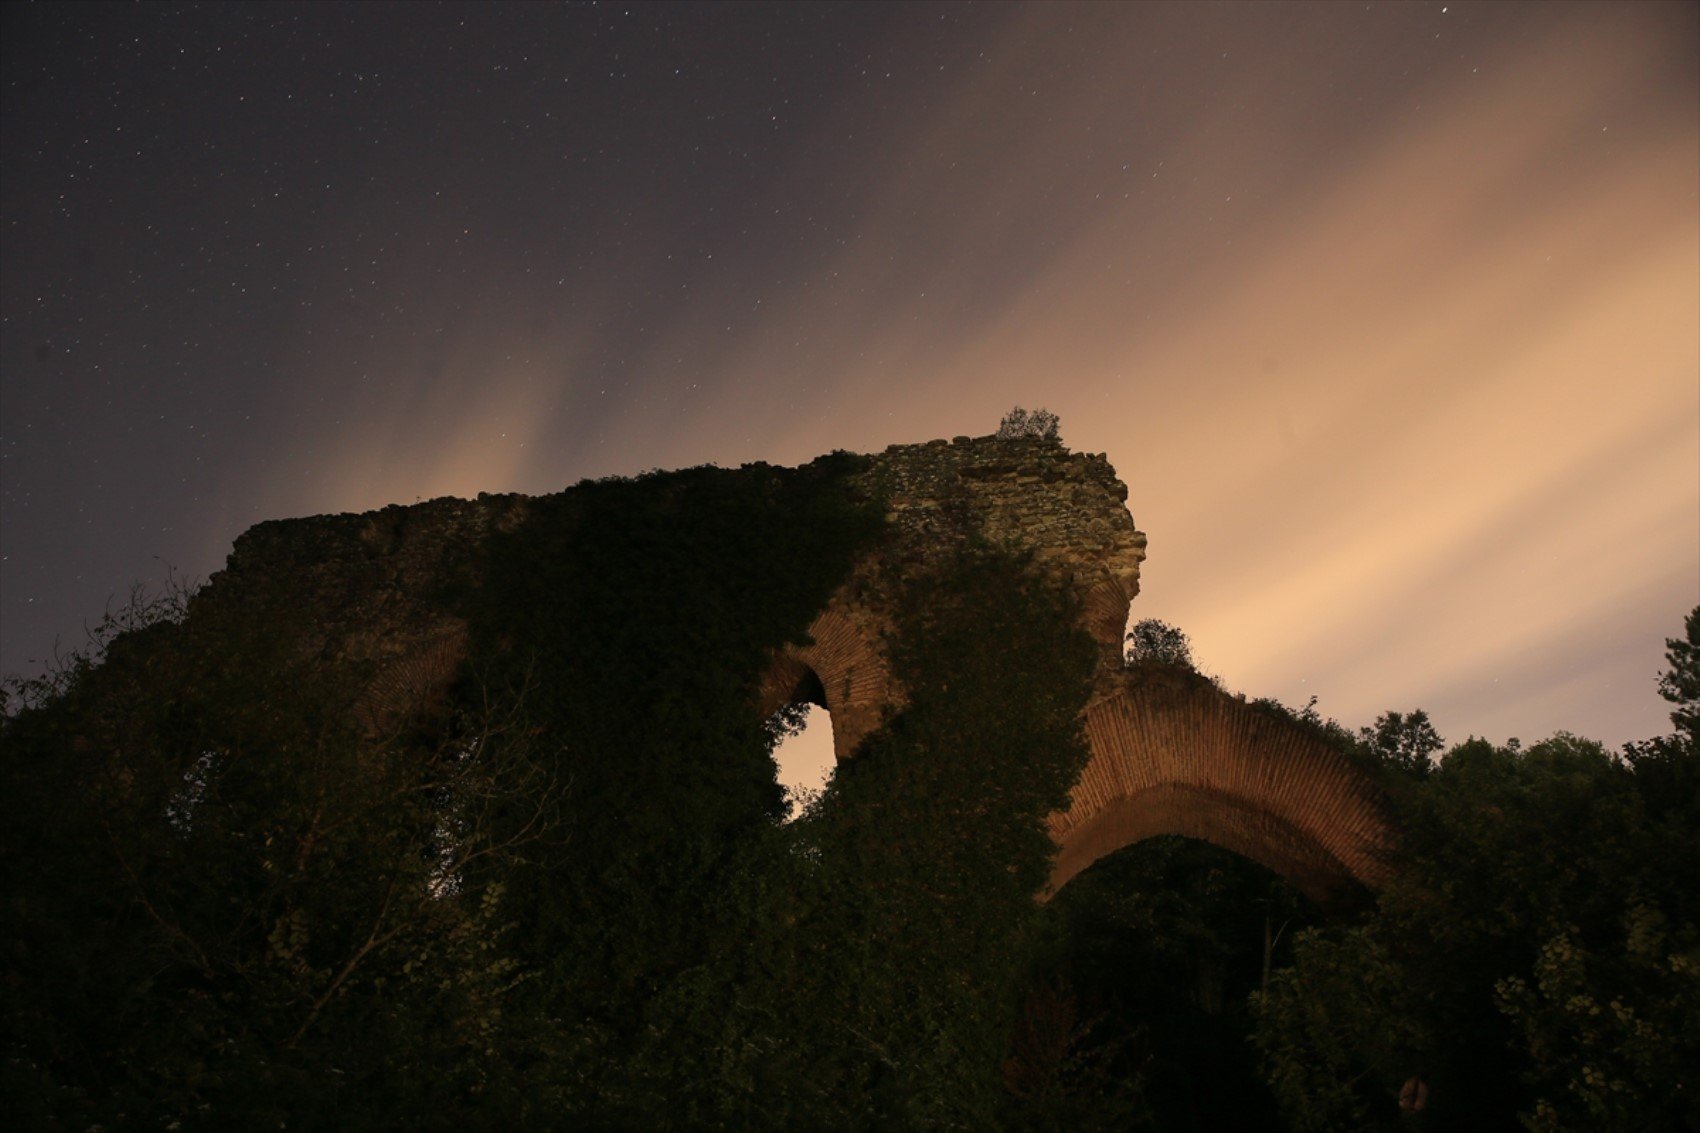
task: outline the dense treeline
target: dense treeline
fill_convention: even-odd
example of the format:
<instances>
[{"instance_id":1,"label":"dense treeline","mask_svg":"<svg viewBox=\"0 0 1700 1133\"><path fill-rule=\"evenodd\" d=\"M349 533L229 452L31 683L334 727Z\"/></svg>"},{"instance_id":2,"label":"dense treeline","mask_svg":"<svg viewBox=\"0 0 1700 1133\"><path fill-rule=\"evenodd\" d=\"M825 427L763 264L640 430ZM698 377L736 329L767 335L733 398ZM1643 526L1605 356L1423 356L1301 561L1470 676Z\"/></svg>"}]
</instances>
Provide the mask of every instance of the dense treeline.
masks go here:
<instances>
[{"instance_id":1,"label":"dense treeline","mask_svg":"<svg viewBox=\"0 0 1700 1133\"><path fill-rule=\"evenodd\" d=\"M1700 931L1700 615L1697 608L1670 647L1660 691L1672 704L1673 734L1612 751L1563 733L1527 748L1472 739L1447 749L1424 713L1389 713L1354 734L1314 713L1263 704L1312 728L1379 775L1403 836L1397 878L1364 909L1319 912L1280 879L1224 851L1174 837L1146 841L1105 859L1056 898L1044 971L1059 990L1044 1003L1054 1035L1047 1088L1079 1127L1366 1129L1692 1130L1700 1127ZM1135 664L1190 664L1184 634L1146 623L1131 638ZM1102 1066L1118 1085L1136 1084L1134 1100L1104 1091Z\"/></svg>"},{"instance_id":2,"label":"dense treeline","mask_svg":"<svg viewBox=\"0 0 1700 1133\"><path fill-rule=\"evenodd\" d=\"M1158 838L1111 856L1040 906L1051 847L1042 827L1087 759L1078 724L1096 654L1067 597L1008 552L968 546L924 575L863 578L893 597L892 665L909 698L818 800L789 822L770 756L778 729L749 706L769 649L798 635L859 554L882 538L881 505L850 490L856 458L832 457L802 469L697 470L586 484L536 504L444 600L472 625L472 655L449 700L382 736L354 725L359 673L330 671L291 647L304 597L279 586L263 608L138 608L97 664L81 661L9 708L4 750L4 1109L33 1128L1375 1128L1695 1129L1700 1026L1700 787L1695 740L1700 610L1670 650L1676 733L1615 755L1568 735L1523 750L1472 740L1446 751L1422 714L1389 715L1359 735L1298 714L1384 778L1406 834L1399 880L1363 909L1322 911L1255 865L1200 843ZM1184 639L1147 632L1144 664L1188 664Z\"/></svg>"},{"instance_id":3,"label":"dense treeline","mask_svg":"<svg viewBox=\"0 0 1700 1133\"><path fill-rule=\"evenodd\" d=\"M1673 705L1674 733L1611 754L1596 743L1563 733L1526 749L1473 739L1453 748L1433 767L1390 759L1405 844L1403 869L1367 917L1315 927L1299 938L1293 965L1277 974L1259 1004L1256 1040L1267 1076L1295 1130L1392 1127L1401 1095L1416 1123L1434 1129L1501 1129L1517 1121L1529 1129L1691 1130L1700 1127L1700 759L1694 717L1700 705L1700 608L1688 616L1685 636L1668 641L1670 666L1659 687Z\"/></svg>"}]
</instances>

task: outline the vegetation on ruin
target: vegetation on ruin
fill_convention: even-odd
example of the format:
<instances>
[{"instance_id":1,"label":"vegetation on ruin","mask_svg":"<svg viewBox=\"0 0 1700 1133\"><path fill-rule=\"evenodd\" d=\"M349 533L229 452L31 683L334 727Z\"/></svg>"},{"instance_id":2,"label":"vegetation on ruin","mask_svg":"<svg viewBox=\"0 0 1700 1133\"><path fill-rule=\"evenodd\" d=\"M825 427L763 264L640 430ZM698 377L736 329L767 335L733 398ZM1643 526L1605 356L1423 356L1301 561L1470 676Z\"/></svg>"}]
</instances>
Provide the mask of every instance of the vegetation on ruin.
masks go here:
<instances>
[{"instance_id":1,"label":"vegetation on ruin","mask_svg":"<svg viewBox=\"0 0 1700 1133\"><path fill-rule=\"evenodd\" d=\"M859 580L891 596L890 662L907 698L803 815L787 823L771 757L776 730L751 705L770 650L796 639L857 559L884 538L882 501L858 495L858 458L839 455L802 468L701 469L590 483L535 502L438 596L470 625L470 655L449 695L380 735L356 725L364 672L301 649L297 622L316 597L289 575L264 591L264 606L140 604L109 619L101 653L10 689L1 738L3 1105L19 1128L887 1128L1690 1129L1700 1122L1700 755L1700 609L1671 646L1663 681L1676 730L1616 754L1566 734L1526 748L1472 739L1447 748L1424 713L1390 713L1354 733L1306 708L1259 705L1310 728L1383 779L1405 836L1398 879L1365 908L1321 911L1259 866L1199 842L1159 837L1113 854L1040 905L1052 847L1043 827L1088 758L1079 723L1096 654L1067 595L1012 551L970 542L923 570L887 568ZM1130 660L1193 681L1184 633L1142 622Z\"/></svg>"},{"instance_id":2,"label":"vegetation on ruin","mask_svg":"<svg viewBox=\"0 0 1700 1133\"><path fill-rule=\"evenodd\" d=\"M1042 407L1030 412L1021 406L1016 406L1002 417L996 436L1000 439L1035 439L1053 441L1059 440L1060 420L1056 414Z\"/></svg>"}]
</instances>

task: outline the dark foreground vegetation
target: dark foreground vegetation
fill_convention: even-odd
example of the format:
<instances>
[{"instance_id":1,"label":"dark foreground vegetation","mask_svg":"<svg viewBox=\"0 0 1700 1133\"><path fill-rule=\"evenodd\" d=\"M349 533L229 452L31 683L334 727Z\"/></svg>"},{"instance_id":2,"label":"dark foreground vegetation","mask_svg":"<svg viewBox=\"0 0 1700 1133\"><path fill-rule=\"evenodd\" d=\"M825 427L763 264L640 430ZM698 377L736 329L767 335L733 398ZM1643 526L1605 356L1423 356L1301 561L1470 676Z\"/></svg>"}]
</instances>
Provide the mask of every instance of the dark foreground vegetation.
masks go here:
<instances>
[{"instance_id":1,"label":"dark foreground vegetation","mask_svg":"<svg viewBox=\"0 0 1700 1133\"><path fill-rule=\"evenodd\" d=\"M1077 724L1095 655L1066 600L1008 555L979 547L902 586L894 664L911 700L794 822L773 776L774 722L747 707L769 648L799 635L859 552L880 538L879 505L847 494L845 457L799 469L706 470L580 485L493 543L477 584L449 596L473 626L473 656L449 704L379 738L354 725L352 681L290 652L290 595L269 610L197 610L192 634L172 601L128 611L100 658L9 690L0 793L5 798L1 1104L13 1129L915 1128L1696 1129L1700 1094L1700 610L1669 648L1674 734L1616 753L1564 734L1523 750L1471 740L1444 753L1422 714L1386 717L1359 735L1299 714L1384 777L1407 837L1402 874L1371 906L1324 915L1256 866L1200 843L1158 838L1106 859L1043 907L1032 900L1049 873L1044 815L1062 803L1087 754ZM1151 633L1145 664L1185 664L1184 639Z\"/></svg>"}]
</instances>

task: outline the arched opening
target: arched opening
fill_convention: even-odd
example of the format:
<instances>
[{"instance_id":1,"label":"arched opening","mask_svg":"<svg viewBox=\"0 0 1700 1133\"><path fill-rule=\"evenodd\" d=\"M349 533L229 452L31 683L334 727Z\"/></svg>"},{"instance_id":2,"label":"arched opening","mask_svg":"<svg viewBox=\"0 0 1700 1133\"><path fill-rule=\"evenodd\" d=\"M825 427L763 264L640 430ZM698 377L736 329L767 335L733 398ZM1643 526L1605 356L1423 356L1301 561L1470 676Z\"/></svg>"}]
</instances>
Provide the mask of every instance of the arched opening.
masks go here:
<instances>
[{"instance_id":1,"label":"arched opening","mask_svg":"<svg viewBox=\"0 0 1700 1133\"><path fill-rule=\"evenodd\" d=\"M1171 781L1108 802L1073 832L1057 856L1051 883L1052 892L1061 890L1078 874L1104 859L1149 840L1175 836L1196 841L1253 862L1260 868L1280 876L1316 904L1349 906L1361 899L1362 891L1342 864L1317 841L1303 831L1245 799L1223 792Z\"/></svg>"},{"instance_id":2,"label":"arched opening","mask_svg":"<svg viewBox=\"0 0 1700 1133\"><path fill-rule=\"evenodd\" d=\"M1025 1014L1064 1013L1070 1022L1070 1049L1059 1049L1062 1077L1089 1072L1100 1090L1125 1093L1129 1110L1148 1114L1156 1128L1270 1128L1278 1124L1272 1097L1260 1077L1251 1038L1255 1022L1250 997L1290 960L1293 937L1325 914L1298 887L1262 864L1199 838L1168 834L1148 837L1105 854L1075 875L1045 906L1047 950L1031 975Z\"/></svg>"},{"instance_id":3,"label":"arched opening","mask_svg":"<svg viewBox=\"0 0 1700 1133\"><path fill-rule=\"evenodd\" d=\"M1371 775L1336 748L1324 733L1283 712L1231 697L1195 674L1161 667L1123 671L1112 690L1088 704L1084 726L1092 756L1071 792L1069 808L1050 817L1049 828L1059 850L1047 890L1053 894L1097 860L1148 838L1173 834L1204 840L1253 860L1287 878L1315 901L1351 905L1390 876L1394 834L1380 788Z\"/></svg>"},{"instance_id":4,"label":"arched opening","mask_svg":"<svg viewBox=\"0 0 1700 1133\"><path fill-rule=\"evenodd\" d=\"M836 764L833 723L823 684L812 668L798 663L794 676L795 682L786 701L769 718L769 729L776 737L772 753L777 781L785 793L788 820L796 817L827 790Z\"/></svg>"},{"instance_id":5,"label":"arched opening","mask_svg":"<svg viewBox=\"0 0 1700 1133\"><path fill-rule=\"evenodd\" d=\"M775 746L773 753L778 781L785 791L789 814L794 817L827 790L836 766L831 715L825 707L810 703L798 704L800 721L795 731L788 731Z\"/></svg>"}]
</instances>

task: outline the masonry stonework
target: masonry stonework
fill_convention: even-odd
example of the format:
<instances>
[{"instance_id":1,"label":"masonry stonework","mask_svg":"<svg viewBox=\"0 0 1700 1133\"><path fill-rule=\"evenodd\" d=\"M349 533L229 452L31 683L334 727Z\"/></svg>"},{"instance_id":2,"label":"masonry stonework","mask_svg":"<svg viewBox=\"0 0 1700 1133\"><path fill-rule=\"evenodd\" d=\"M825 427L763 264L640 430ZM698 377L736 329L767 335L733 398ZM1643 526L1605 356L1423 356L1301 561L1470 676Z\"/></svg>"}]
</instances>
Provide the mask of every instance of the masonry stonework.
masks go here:
<instances>
[{"instance_id":1,"label":"masonry stonework","mask_svg":"<svg viewBox=\"0 0 1700 1133\"><path fill-rule=\"evenodd\" d=\"M1100 654L1083 726L1092 754L1066 809L1048 820L1058 851L1050 892L1101 857L1142 838L1175 833L1212 841L1280 872L1320 899L1385 881L1393 833L1370 778L1307 730L1290 721L1256 711L1199 678L1123 667L1122 638L1147 547L1125 504L1128 492L1104 456L1072 453L1055 440L959 437L885 449L856 474L861 495L887 503L888 538L858 562L812 623L809 644L780 648L759 684L756 708L764 714L797 699L819 702L831 712L837 756L845 760L905 699L885 663L884 642L892 624L883 578L925 570L963 546L988 544L1028 552L1034 567L1072 590ZM474 500L444 499L369 513L261 523L238 539L228 563L190 607L265 608L287 575L291 600L273 616L293 618L300 659L364 675L357 711L365 727L381 731L443 694L466 660L467 628L439 599L446 584L473 571L484 539L524 522L528 497L483 495Z\"/></svg>"},{"instance_id":2,"label":"masonry stonework","mask_svg":"<svg viewBox=\"0 0 1700 1133\"><path fill-rule=\"evenodd\" d=\"M913 575L975 541L1031 554L1034 567L1073 590L1080 599L1085 628L1100 645L1100 676L1119 668L1128 604L1138 592L1139 566L1145 556L1146 536L1136 528L1124 504L1127 491L1103 455L1072 454L1057 441L959 437L952 440L889 447L859 476L861 493L885 500L890 537L877 552L861 561L810 626L811 645L785 647L764 681L758 699L765 712L798 698L798 687L818 688L833 719L835 752L843 760L904 700L890 676L880 642L892 628L885 596L875 577L884 569Z\"/></svg>"}]
</instances>

